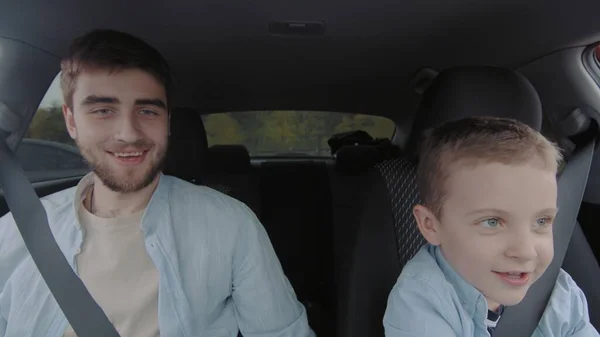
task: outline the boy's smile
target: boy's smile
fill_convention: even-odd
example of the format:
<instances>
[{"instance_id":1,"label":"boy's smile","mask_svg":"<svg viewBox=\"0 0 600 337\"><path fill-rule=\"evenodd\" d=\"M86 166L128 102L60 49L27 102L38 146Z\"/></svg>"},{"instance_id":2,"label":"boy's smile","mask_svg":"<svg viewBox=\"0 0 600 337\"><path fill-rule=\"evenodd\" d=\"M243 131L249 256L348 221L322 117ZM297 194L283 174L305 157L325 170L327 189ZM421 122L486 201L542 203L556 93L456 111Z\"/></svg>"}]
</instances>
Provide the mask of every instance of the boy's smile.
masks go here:
<instances>
[{"instance_id":1,"label":"boy's smile","mask_svg":"<svg viewBox=\"0 0 600 337\"><path fill-rule=\"evenodd\" d=\"M421 227L426 229L423 233L430 243L439 245L444 256L455 270L469 283L479 290L487 298L489 308L494 310L500 305L515 305L521 301L529 288L544 272L553 258L552 222L556 213L557 188L555 173L532 163L528 164L508 165L497 163L484 163L473 165L463 165L459 162L449 169L450 173L444 184L445 197L439 219L422 206L416 206L415 212Z\"/></svg>"}]
</instances>

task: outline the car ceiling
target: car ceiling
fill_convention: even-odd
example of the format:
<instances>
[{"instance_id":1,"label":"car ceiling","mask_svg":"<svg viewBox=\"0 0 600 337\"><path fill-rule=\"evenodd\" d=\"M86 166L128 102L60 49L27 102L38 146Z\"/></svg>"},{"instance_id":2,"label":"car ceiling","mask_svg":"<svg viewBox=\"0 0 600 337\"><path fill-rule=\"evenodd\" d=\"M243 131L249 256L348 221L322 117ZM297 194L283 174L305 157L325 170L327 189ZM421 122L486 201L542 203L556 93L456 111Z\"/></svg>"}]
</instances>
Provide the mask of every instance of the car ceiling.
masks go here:
<instances>
[{"instance_id":1,"label":"car ceiling","mask_svg":"<svg viewBox=\"0 0 600 337\"><path fill-rule=\"evenodd\" d=\"M391 116L398 120L403 111L412 111L418 99L408 84L417 71L425 66L440 69L462 65L494 65L514 67L561 49L600 41L600 1L594 0L531 0L527 1L505 0L408 0L400 1L374 0L307 0L294 2L269 0L231 1L148 0L142 1L2 0L0 15L0 36L29 44L57 56L64 55L72 38L98 27L119 29L138 35L159 49L172 65L178 84L176 105L194 106L204 112L267 109L312 109L369 113ZM268 25L272 21L321 21L326 25L325 35L318 37L286 37L270 35Z\"/></svg>"}]
</instances>

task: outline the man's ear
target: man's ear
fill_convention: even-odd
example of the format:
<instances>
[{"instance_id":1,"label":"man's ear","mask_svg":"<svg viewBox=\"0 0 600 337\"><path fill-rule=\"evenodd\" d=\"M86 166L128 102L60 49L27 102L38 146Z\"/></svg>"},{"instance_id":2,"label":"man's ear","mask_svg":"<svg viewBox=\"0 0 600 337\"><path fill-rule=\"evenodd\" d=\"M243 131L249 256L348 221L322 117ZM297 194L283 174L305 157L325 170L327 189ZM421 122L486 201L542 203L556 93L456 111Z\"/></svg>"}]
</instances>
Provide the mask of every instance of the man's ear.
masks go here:
<instances>
[{"instance_id":1,"label":"man's ear","mask_svg":"<svg viewBox=\"0 0 600 337\"><path fill-rule=\"evenodd\" d=\"M168 113L168 136L172 135L171 134L171 120L172 112L169 108Z\"/></svg>"},{"instance_id":2,"label":"man's ear","mask_svg":"<svg viewBox=\"0 0 600 337\"><path fill-rule=\"evenodd\" d=\"M67 104L63 104L62 107L63 116L65 120L66 127L69 134L72 139L76 139L77 137L77 131L73 113L71 109L69 108Z\"/></svg>"},{"instance_id":3,"label":"man's ear","mask_svg":"<svg viewBox=\"0 0 600 337\"><path fill-rule=\"evenodd\" d=\"M413 209L413 215L417 223L419 229L424 238L432 245L440 245L441 239L439 231L439 227L440 223L436 216L426 207L422 205L415 205Z\"/></svg>"}]
</instances>

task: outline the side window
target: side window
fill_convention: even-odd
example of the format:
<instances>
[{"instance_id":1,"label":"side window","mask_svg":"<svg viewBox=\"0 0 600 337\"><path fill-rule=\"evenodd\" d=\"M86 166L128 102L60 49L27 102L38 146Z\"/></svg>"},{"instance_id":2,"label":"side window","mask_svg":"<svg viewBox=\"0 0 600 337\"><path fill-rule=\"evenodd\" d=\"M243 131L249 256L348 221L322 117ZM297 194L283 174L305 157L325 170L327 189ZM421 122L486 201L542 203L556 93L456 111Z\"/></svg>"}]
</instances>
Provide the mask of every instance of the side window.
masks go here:
<instances>
[{"instance_id":1,"label":"side window","mask_svg":"<svg viewBox=\"0 0 600 337\"><path fill-rule=\"evenodd\" d=\"M62 112L63 97L60 88L60 76L57 76L52 83L37 110L26 134L17 149L16 155L31 182L50 180L83 175L88 171L88 167L82 157L75 143L70 137L66 129Z\"/></svg>"},{"instance_id":2,"label":"side window","mask_svg":"<svg viewBox=\"0 0 600 337\"><path fill-rule=\"evenodd\" d=\"M245 146L252 157L291 156L312 156L323 157L330 156L330 149L327 141L335 134L358 130L363 130L367 132L374 138L392 138L395 131L395 125L393 121L383 117L369 115L318 111L251 111L249 112L232 112L208 114L203 116L209 146L231 144L241 144Z\"/></svg>"}]
</instances>

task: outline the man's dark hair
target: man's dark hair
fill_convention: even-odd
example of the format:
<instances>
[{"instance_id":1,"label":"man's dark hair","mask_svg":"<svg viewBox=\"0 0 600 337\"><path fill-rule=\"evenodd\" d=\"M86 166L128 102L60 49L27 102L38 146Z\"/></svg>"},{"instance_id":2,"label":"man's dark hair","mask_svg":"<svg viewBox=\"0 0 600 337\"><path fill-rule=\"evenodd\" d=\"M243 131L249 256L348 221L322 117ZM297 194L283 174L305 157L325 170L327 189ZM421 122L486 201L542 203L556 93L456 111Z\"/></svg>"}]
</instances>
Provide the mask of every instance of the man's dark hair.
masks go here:
<instances>
[{"instance_id":1,"label":"man's dark hair","mask_svg":"<svg viewBox=\"0 0 600 337\"><path fill-rule=\"evenodd\" d=\"M61 62L61 86L65 103L73 110L73 95L78 75L87 70L106 70L113 72L129 69L139 69L147 72L153 76L164 86L167 98L167 105L171 106L172 75L167 62L157 50L141 39L130 34L118 31L106 29L97 29L75 39L71 44L68 55Z\"/></svg>"}]
</instances>

